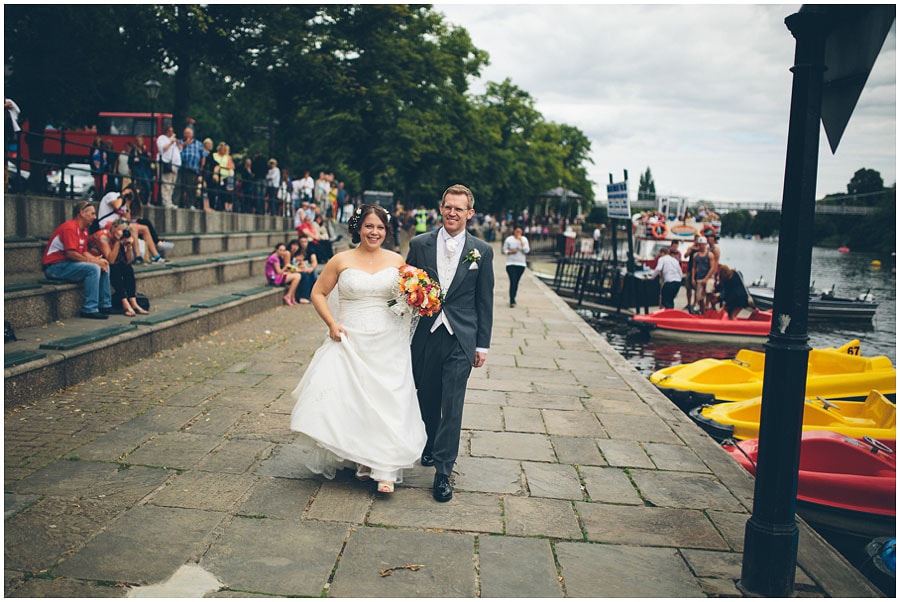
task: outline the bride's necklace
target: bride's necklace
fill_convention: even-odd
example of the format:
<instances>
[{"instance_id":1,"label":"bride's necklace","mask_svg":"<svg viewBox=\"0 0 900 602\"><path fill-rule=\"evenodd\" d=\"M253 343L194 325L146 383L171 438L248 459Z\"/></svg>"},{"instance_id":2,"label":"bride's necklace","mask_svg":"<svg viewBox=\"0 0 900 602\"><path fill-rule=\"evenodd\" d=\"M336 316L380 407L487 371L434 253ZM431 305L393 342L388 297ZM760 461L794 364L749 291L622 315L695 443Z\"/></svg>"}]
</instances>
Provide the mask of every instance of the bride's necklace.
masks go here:
<instances>
[{"instance_id":1,"label":"bride's necklace","mask_svg":"<svg viewBox=\"0 0 900 602\"><path fill-rule=\"evenodd\" d=\"M374 265L376 259L377 253L373 252L369 252L361 251L361 255L366 262L370 266Z\"/></svg>"}]
</instances>

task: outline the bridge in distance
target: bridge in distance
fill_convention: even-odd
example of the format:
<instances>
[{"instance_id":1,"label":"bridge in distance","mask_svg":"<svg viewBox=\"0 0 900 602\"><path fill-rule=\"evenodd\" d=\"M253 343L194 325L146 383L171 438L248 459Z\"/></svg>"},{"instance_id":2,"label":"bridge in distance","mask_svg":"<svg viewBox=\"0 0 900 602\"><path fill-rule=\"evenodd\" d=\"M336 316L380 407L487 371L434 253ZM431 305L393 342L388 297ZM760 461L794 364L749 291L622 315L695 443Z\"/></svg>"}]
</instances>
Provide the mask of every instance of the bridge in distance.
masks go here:
<instances>
[{"instance_id":1,"label":"bridge in distance","mask_svg":"<svg viewBox=\"0 0 900 602\"><path fill-rule=\"evenodd\" d=\"M707 201L699 201L689 203L690 208L695 211L697 206L706 205L713 208L719 215L739 210L754 211L781 211L781 203L758 203ZM817 203L814 211L819 214L846 215L856 216L869 214L876 211L877 207L855 206L847 206ZM641 211L657 209L659 203L655 200L633 200L629 203L633 211Z\"/></svg>"}]
</instances>

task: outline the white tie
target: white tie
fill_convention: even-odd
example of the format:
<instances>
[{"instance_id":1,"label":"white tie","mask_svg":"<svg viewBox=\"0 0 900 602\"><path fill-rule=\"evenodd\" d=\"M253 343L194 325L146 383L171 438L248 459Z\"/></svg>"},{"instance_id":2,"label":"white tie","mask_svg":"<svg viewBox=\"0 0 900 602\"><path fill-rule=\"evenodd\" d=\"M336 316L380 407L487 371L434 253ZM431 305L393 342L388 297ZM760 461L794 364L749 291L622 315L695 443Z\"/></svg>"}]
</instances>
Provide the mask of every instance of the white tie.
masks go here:
<instances>
[{"instance_id":1,"label":"white tie","mask_svg":"<svg viewBox=\"0 0 900 602\"><path fill-rule=\"evenodd\" d=\"M447 260L451 260L455 254L458 248L458 242L452 238L448 238L445 242L445 252Z\"/></svg>"}]
</instances>

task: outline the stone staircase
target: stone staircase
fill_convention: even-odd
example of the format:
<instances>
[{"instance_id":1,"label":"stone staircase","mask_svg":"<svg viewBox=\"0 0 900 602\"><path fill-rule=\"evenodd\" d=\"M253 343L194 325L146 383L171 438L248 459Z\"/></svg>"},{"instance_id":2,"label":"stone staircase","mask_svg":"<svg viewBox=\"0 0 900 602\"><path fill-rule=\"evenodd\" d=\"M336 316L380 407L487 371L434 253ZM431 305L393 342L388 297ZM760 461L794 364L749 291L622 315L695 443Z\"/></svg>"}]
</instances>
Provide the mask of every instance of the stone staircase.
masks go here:
<instances>
[{"instance_id":1,"label":"stone staircase","mask_svg":"<svg viewBox=\"0 0 900 602\"><path fill-rule=\"evenodd\" d=\"M160 351L202 336L231 323L281 305L282 289L265 285L264 264L275 245L295 237L292 219L174 209L144 208L144 215L153 223L161 238L175 245L166 253L167 263L135 266L137 290L150 298L151 314L131 318L116 314L101 322L79 318L83 292L80 284L47 280L40 268L40 258L52 230L70 215L72 201L40 197L7 196L4 202L5 213L4 268L4 319L10 322L19 340L4 345L5 407L17 406Z\"/></svg>"}]
</instances>

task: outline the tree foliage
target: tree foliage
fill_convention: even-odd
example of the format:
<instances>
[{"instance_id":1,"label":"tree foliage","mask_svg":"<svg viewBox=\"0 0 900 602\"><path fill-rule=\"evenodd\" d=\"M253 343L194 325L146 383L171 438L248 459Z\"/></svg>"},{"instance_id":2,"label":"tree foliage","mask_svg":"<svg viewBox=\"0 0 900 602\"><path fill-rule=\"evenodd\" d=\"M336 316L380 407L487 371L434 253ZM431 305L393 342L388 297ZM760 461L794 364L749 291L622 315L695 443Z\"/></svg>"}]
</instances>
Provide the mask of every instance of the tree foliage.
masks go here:
<instances>
[{"instance_id":1,"label":"tree foliage","mask_svg":"<svg viewBox=\"0 0 900 602\"><path fill-rule=\"evenodd\" d=\"M237 156L258 150L279 160L293 174L333 170L350 190L387 189L407 205L432 204L450 183L464 182L476 192L480 210L521 209L531 204L538 193L560 184L581 194L592 204L593 184L587 177L591 141L577 127L545 121L530 95L510 82L488 83L485 93L476 97L469 92L469 83L488 62L488 55L474 46L467 31L448 22L428 5L210 5L12 5L5 7L7 90L34 124L52 123L76 127L93 122L101 110L149 111L143 83L152 78L164 84L154 110L171 113L177 130L189 116L196 121L197 136L227 141ZM55 89L46 94L50 79Z\"/></svg>"},{"instance_id":2,"label":"tree foliage","mask_svg":"<svg viewBox=\"0 0 900 602\"><path fill-rule=\"evenodd\" d=\"M655 184L649 165L645 172L641 174L639 182L638 196L638 200L656 200L656 191Z\"/></svg>"}]
</instances>

